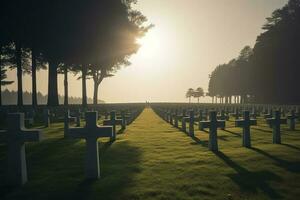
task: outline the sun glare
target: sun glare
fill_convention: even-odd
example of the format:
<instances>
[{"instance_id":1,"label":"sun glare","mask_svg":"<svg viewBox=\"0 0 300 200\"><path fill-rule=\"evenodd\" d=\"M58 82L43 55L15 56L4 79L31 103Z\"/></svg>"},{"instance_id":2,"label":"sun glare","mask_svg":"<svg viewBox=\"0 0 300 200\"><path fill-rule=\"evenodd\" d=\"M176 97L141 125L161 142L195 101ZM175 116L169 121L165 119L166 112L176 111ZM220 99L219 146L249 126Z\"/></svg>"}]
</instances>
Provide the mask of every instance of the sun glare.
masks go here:
<instances>
[{"instance_id":1,"label":"sun glare","mask_svg":"<svg viewBox=\"0 0 300 200\"><path fill-rule=\"evenodd\" d=\"M142 57L143 59L157 57L163 54L163 50L162 43L163 45L162 38L162 33L161 33L154 29L155 30L150 30L144 37L138 40L138 42L141 46L139 50L138 55Z\"/></svg>"}]
</instances>

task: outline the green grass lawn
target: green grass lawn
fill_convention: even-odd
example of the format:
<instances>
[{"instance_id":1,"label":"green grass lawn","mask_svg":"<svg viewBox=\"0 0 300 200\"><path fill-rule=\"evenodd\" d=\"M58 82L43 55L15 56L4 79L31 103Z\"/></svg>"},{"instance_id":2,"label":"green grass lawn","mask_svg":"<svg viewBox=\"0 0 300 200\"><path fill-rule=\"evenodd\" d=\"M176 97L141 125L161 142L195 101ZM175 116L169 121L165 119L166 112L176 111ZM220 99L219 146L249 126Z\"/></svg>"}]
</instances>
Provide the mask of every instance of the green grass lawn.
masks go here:
<instances>
[{"instance_id":1,"label":"green grass lawn","mask_svg":"<svg viewBox=\"0 0 300 200\"><path fill-rule=\"evenodd\" d=\"M283 126L282 145L273 145L271 129L260 120L259 125L251 128L253 149L248 149L241 147L241 128L233 128L233 121L227 124L229 128L225 131L218 131L219 153L208 152L208 133L198 131L195 124L196 137L192 139L182 132L168 124L157 116L151 109L145 109L139 118L132 124L112 143L105 139L100 141L101 179L94 181L88 181L84 179L84 162L85 144L84 140L63 139L63 124L55 124L45 130L46 139L39 143L30 143L26 145L29 182L19 188L10 188L3 185L5 162L5 146L0 144L0 199L105 199L214 199L299 199L300 193L300 131L288 131L286 126ZM296 129L300 130L299 124Z\"/></svg>"}]
</instances>

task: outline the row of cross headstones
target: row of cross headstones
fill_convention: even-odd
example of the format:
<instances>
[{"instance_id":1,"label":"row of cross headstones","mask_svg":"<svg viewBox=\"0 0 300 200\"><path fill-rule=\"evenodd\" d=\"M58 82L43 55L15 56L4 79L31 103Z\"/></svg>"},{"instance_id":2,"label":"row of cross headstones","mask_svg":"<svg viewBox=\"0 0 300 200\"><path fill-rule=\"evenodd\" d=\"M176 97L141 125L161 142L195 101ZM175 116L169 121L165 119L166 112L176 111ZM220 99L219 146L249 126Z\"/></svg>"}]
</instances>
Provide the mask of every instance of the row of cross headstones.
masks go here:
<instances>
[{"instance_id":1,"label":"row of cross headstones","mask_svg":"<svg viewBox=\"0 0 300 200\"><path fill-rule=\"evenodd\" d=\"M180 129L191 137L194 137L194 125L197 121L199 130L209 129L209 149L213 151L218 151L217 133L217 129L219 128L224 130L226 125L226 120L230 119L221 111L219 116L216 111L209 111L209 120L205 117L203 117L203 113L198 110L198 115L195 115L195 110L189 110L188 114L184 108L180 114L179 114L178 110L172 111L154 107L154 109L158 115L162 117L166 121L175 127ZM282 119L280 111L274 111L274 115L270 115L266 117L266 121L272 129L273 135L273 144L281 144L281 132L280 128L281 124L289 124L290 130L295 130L295 120L298 118L293 110L291 113L287 118ZM236 118L235 121L235 127L239 127L243 129L242 146L249 148L251 147L251 142L250 127L256 125L257 125L257 120L254 118L251 119L251 113L248 111L243 111L243 118L239 119L240 113L233 113L232 116ZM181 121L181 127L179 127L178 121ZM188 131L186 126L187 122L189 125Z\"/></svg>"},{"instance_id":2,"label":"row of cross headstones","mask_svg":"<svg viewBox=\"0 0 300 200\"><path fill-rule=\"evenodd\" d=\"M121 118L118 119L115 111L110 112L110 118L103 121L103 126L98 126L98 111L85 112L85 126L80 128L80 116L72 117L68 109L65 111L64 124L64 134L65 138L74 138L85 139L86 145L85 174L87 178L95 179L100 178L99 155L97 138L108 137L113 142L116 138L116 126L121 124L121 129L125 129L127 125L133 122L138 116L143 109L139 108L134 110L121 112ZM7 116L7 129L0 131L0 135L4 136L8 148L7 155L8 166L6 172L8 184L13 185L19 185L27 182L27 174L25 150L25 142L29 142L40 141L43 137L42 130L32 130L25 128L25 113L9 113ZM45 124L48 128L50 125L50 114L49 110L44 110L44 118ZM76 127L69 128L69 122L76 122Z\"/></svg>"},{"instance_id":3,"label":"row of cross headstones","mask_svg":"<svg viewBox=\"0 0 300 200\"><path fill-rule=\"evenodd\" d=\"M179 110L186 110L190 109L194 110L197 115L198 111L202 111L204 117L208 117L208 115L209 111L214 110L226 117L233 116L231 117L237 118L242 117L243 114L242 111L246 110L250 111L250 115L253 119L254 118L261 116L268 118L268 117L272 116L273 112L277 110L281 111L282 118L283 117L284 117L293 110L295 114L295 115L299 117L300 111L300 107L298 106L289 106L283 105L279 106L260 104L242 105L244 106L238 105L226 105L204 104L194 105L180 104L152 104L153 107L159 108L166 109L170 111Z\"/></svg>"}]
</instances>

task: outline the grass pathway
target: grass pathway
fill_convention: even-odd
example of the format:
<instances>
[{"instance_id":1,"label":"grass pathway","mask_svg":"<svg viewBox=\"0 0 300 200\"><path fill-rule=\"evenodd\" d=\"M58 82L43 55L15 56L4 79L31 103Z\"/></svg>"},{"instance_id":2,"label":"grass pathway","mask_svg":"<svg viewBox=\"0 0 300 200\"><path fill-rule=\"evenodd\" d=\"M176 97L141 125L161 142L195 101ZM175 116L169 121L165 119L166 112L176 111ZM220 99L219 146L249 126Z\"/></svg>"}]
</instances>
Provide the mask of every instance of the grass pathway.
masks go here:
<instances>
[{"instance_id":1,"label":"grass pathway","mask_svg":"<svg viewBox=\"0 0 300 200\"><path fill-rule=\"evenodd\" d=\"M142 113L112 144L105 139L100 141L101 179L97 181L85 181L83 175L83 168L85 144L84 140L63 140L62 124L54 125L45 131L49 139L37 144L29 144L27 150L28 165L30 181L24 187L15 189L0 188L0 192L4 193L7 199L131 199L239 199L296 199L300 194L299 190L300 186L300 160L299 156L300 150L300 132L284 132L283 139L285 145L271 145L272 137L268 131L261 131L267 127L257 127L258 130L252 130L253 149L241 148L241 130L234 128L218 132L220 152L215 154L207 150L208 133L196 131L194 140L168 124L157 116L151 109L145 109ZM3 173L0 167L0 178ZM1 147L0 149L0 162L1 160Z\"/></svg>"}]
</instances>

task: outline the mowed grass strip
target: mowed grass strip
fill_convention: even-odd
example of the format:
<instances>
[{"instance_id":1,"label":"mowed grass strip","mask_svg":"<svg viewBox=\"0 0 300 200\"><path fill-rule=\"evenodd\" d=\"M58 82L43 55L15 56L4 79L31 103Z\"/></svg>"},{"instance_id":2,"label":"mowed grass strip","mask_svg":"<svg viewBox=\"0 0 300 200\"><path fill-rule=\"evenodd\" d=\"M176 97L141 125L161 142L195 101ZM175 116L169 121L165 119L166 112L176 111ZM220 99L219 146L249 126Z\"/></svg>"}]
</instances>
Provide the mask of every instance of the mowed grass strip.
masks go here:
<instances>
[{"instance_id":1,"label":"mowed grass strip","mask_svg":"<svg viewBox=\"0 0 300 200\"><path fill-rule=\"evenodd\" d=\"M0 199L296 199L300 194L299 188L300 184L300 156L300 131L288 132L284 126L282 140L284 145L273 145L271 129L262 123L252 129L252 150L241 147L241 135L242 129L233 127L223 131L218 131L218 139L220 152L216 153L208 151L208 132L196 131L195 138L190 138L184 133L168 124L157 116L151 109L145 109L138 119L121 134L113 144L106 139L100 139L101 179L96 181L88 181L84 179L84 171L83 167L85 148L85 141L79 140L63 139L63 124L55 124L44 131L48 139L38 143L30 143L26 145L29 181L25 186L18 188L9 188L2 185L0 189ZM3 180L4 174L4 168L5 146L0 147L0 179Z\"/></svg>"}]
</instances>

